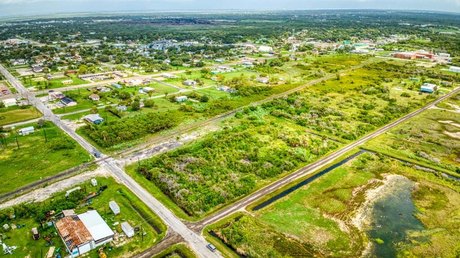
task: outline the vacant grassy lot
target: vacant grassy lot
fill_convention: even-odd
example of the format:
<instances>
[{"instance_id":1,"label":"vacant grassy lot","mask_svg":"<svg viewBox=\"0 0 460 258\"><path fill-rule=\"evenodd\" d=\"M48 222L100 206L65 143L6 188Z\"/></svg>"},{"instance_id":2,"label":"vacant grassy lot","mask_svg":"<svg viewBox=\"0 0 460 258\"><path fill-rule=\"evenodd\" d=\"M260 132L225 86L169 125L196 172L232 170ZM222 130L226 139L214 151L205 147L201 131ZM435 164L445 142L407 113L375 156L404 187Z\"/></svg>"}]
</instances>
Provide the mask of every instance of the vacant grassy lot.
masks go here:
<instances>
[{"instance_id":1,"label":"vacant grassy lot","mask_svg":"<svg viewBox=\"0 0 460 258\"><path fill-rule=\"evenodd\" d=\"M412 89L410 85L400 89L400 80L385 80L385 76L379 75L385 71L391 75L396 74L401 77L410 76L411 69L405 74L398 65L382 62L340 76L286 97L273 100L258 107L245 108L226 124L222 132L214 133L205 138L178 150L146 161L131 174L138 179L140 174L147 180L140 180L147 188L156 193L160 190L175 203L190 216L199 217L209 212L249 193L282 175L293 171L313 161L344 143L350 142L419 107L435 97L431 95L418 95L418 88Z\"/></svg>"},{"instance_id":2,"label":"vacant grassy lot","mask_svg":"<svg viewBox=\"0 0 460 258\"><path fill-rule=\"evenodd\" d=\"M0 126L11 124L15 123L29 120L37 118L41 116L40 112L38 112L34 107L28 106L30 107L16 107L0 108Z\"/></svg>"},{"instance_id":3,"label":"vacant grassy lot","mask_svg":"<svg viewBox=\"0 0 460 258\"><path fill-rule=\"evenodd\" d=\"M0 194L6 193L36 181L53 175L91 160L90 155L85 152L80 146L51 123L46 123L43 128L39 128L37 124L31 124L36 130L34 133L26 136L19 136L14 132L6 132L6 138L1 139L0 152L0 174L3 179L0 185ZM47 140L45 143L45 134Z\"/></svg>"},{"instance_id":4,"label":"vacant grassy lot","mask_svg":"<svg viewBox=\"0 0 460 258\"><path fill-rule=\"evenodd\" d=\"M212 134L197 142L181 149L142 162L139 167L133 166L129 170L132 175L138 173L150 181L143 181L149 188L153 188L153 182L181 208L190 216L199 217L214 209L249 193L261 186L266 184L281 175L314 160L338 146L336 142L305 133L300 126L282 121L272 117L263 118L265 114L254 111L253 115L231 128Z\"/></svg>"},{"instance_id":5,"label":"vacant grassy lot","mask_svg":"<svg viewBox=\"0 0 460 258\"><path fill-rule=\"evenodd\" d=\"M139 230L133 238L118 237L119 240L108 244L103 248L108 257L130 257L150 247L162 239L166 231L166 227L157 216L153 213L133 194L125 187L117 183L111 178L97 178L98 186L94 187L88 181L80 185L82 190L74 192L67 199L64 192L58 193L45 202L19 205L11 208L0 210L0 221L4 224L24 225L22 228L4 231L2 227L3 240L6 244L18 246L18 248L14 253L14 257L40 257L42 252L46 254L49 245L44 239L47 235L51 238L53 246L60 248L60 255L67 255L61 239L57 236L54 226L40 225L41 220L52 221L44 215L52 209L58 214L63 209L75 209L77 215L93 209L97 210L114 232L122 234L120 223L126 221ZM121 213L115 216L109 208L108 203L113 200L120 206ZM30 231L32 227L37 227L41 235L40 241L33 241ZM84 197L94 192L100 193L88 202L83 201ZM99 257L96 249L89 253L89 257ZM14 213L17 217L12 219L7 216ZM106 190L101 191L101 186L108 186Z\"/></svg>"},{"instance_id":6,"label":"vacant grassy lot","mask_svg":"<svg viewBox=\"0 0 460 258\"><path fill-rule=\"evenodd\" d=\"M436 108L427 111L415 118L401 125L387 133L373 140L366 145L368 148L403 159L410 159L421 163L451 171L452 175L460 176L460 113L453 109ZM454 105L455 101L458 101L459 95L452 99L444 102L439 106L445 106Z\"/></svg>"}]
</instances>

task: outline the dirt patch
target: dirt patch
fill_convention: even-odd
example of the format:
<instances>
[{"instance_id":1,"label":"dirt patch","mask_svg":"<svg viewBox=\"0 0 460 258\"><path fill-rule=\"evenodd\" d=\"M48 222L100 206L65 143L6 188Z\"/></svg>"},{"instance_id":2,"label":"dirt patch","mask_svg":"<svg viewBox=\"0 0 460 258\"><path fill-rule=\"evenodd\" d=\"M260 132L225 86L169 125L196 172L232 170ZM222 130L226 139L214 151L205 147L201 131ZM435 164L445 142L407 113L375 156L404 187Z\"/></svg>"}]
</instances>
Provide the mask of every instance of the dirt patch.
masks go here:
<instances>
[{"instance_id":1,"label":"dirt patch","mask_svg":"<svg viewBox=\"0 0 460 258\"><path fill-rule=\"evenodd\" d=\"M56 193L64 190L70 188L75 185L80 184L91 179L95 177L107 177L111 174L103 168L100 167L95 170L80 174L70 178L63 180L42 188L33 191L16 198L0 204L0 209L1 209L17 205L22 203L33 202L39 202L43 201L47 199Z\"/></svg>"}]
</instances>

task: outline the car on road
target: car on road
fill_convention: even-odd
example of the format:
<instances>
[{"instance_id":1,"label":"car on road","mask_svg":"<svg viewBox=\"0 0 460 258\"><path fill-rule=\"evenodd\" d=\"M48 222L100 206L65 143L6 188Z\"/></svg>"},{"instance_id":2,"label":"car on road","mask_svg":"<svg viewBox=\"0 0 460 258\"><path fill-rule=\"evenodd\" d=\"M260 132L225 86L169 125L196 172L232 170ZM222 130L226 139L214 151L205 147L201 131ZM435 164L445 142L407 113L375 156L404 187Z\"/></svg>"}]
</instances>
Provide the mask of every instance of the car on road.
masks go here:
<instances>
[{"instance_id":1,"label":"car on road","mask_svg":"<svg viewBox=\"0 0 460 258\"><path fill-rule=\"evenodd\" d=\"M215 252L217 249L214 245L210 244L209 243L206 247L213 252Z\"/></svg>"}]
</instances>

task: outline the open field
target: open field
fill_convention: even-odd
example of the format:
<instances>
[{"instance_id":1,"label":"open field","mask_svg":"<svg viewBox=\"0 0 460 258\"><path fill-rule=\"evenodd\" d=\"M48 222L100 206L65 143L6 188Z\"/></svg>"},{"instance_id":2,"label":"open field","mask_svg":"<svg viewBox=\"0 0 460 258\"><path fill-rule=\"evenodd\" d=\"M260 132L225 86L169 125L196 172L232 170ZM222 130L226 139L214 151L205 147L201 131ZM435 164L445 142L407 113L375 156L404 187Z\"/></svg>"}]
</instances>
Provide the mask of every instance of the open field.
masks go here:
<instances>
[{"instance_id":1,"label":"open field","mask_svg":"<svg viewBox=\"0 0 460 258\"><path fill-rule=\"evenodd\" d=\"M370 149L397 157L416 161L428 165L450 171L453 176L460 176L460 134L460 114L453 109L440 109L434 108L422 114L415 119L401 125L387 133L373 140L366 144L366 148ZM458 95L442 103L438 106L445 107L452 107L458 100Z\"/></svg>"},{"instance_id":2,"label":"open field","mask_svg":"<svg viewBox=\"0 0 460 258\"><path fill-rule=\"evenodd\" d=\"M35 108L30 106L28 107L20 107L14 106L16 107L0 108L0 126L6 125L29 120L37 118L41 116L40 112L38 112Z\"/></svg>"},{"instance_id":3,"label":"open field","mask_svg":"<svg viewBox=\"0 0 460 258\"><path fill-rule=\"evenodd\" d=\"M125 257L134 255L150 247L162 239L165 233L166 227L157 216L153 213L133 194L125 187L117 183L111 178L96 178L98 183L96 187L87 182L80 185L81 190L73 192L67 199L64 192L58 193L48 200L39 203L23 204L0 211L0 219L2 226L6 223L10 225L22 225L21 228L4 231L2 227L3 240L6 244L19 247L14 252L14 257L24 257L28 255L32 257L40 257L41 253L45 255L51 245L61 250L56 252L65 255L66 251L61 239L56 235L54 226L47 226L47 222L53 219L45 215L52 209L57 214L64 209L75 209L77 215L93 209L97 210L107 223L118 236L118 240L104 246L104 251L108 257ZM131 226L138 228L139 230L134 237L129 239L121 235L122 231L119 224L125 221L129 222ZM112 200L117 202L122 213L114 216L107 203ZM30 231L32 227L37 227L42 237L36 241L32 240ZM84 198L94 192L99 194L87 201L83 201ZM99 257L96 249L89 253L88 257ZM47 243L44 239L47 235L51 238L52 244ZM9 214L14 214L17 218L11 219ZM101 186L107 186L107 189L101 191ZM43 222L42 227L39 222Z\"/></svg>"},{"instance_id":4,"label":"open field","mask_svg":"<svg viewBox=\"0 0 460 258\"><path fill-rule=\"evenodd\" d=\"M33 87L38 90L51 89L57 89L63 87L78 85L84 84L88 83L88 81L83 80L75 76L67 76L63 75L62 77L49 80L43 77L39 77L35 78L27 76L22 78L23 83L27 87Z\"/></svg>"},{"instance_id":5,"label":"open field","mask_svg":"<svg viewBox=\"0 0 460 258\"><path fill-rule=\"evenodd\" d=\"M354 221L361 208L367 205L371 191L387 183L386 179L389 174L399 174L415 182L417 186L412 191L413 201L418 210L414 215L423 223L425 229L402 232L408 238L393 246L399 254L429 257L433 252L446 257L452 257L460 248L459 244L451 241L459 237L458 226L455 222L458 215L448 216L444 214L458 214L459 207L460 185L453 181L447 181L433 174L405 166L399 161L370 154L364 154L353 161L336 169L265 208L256 212L252 212L253 216L242 214L225 219L208 228L238 253L250 257L282 256L295 257L295 249L289 247L294 244L307 250L303 252L321 256L336 257L355 257L361 255L370 240L367 234L368 228L358 228ZM372 219L366 223L372 227ZM436 251L432 250L429 246L436 246ZM424 240L420 240L420 236L424 236ZM437 206L437 200L442 200ZM386 195L381 192L377 194Z\"/></svg>"},{"instance_id":6,"label":"open field","mask_svg":"<svg viewBox=\"0 0 460 258\"><path fill-rule=\"evenodd\" d=\"M91 160L90 156L68 136L50 123L45 123L41 129L37 124L32 124L35 128L35 133L25 136L16 135L16 132L8 132L5 138L1 139L0 156L0 173L3 179L0 185L0 194L8 192L36 181L53 175ZM21 129L17 127L15 130Z\"/></svg>"},{"instance_id":7,"label":"open field","mask_svg":"<svg viewBox=\"0 0 460 258\"><path fill-rule=\"evenodd\" d=\"M222 126L225 130L210 135L175 151L152 158L128 169L131 175L162 200L167 196L176 204L166 201L170 208L183 217L197 218L248 194L279 177L297 169L344 144L357 139L368 133L432 100L435 96L418 94L418 86L411 89L409 85L401 84L399 80L384 80L384 75L378 76L378 71L386 70L390 74L395 73L404 78L409 75L399 72L398 65L383 63L375 64L311 87L283 98L274 100L257 107L246 108ZM401 90L406 93L402 96Z\"/></svg>"}]
</instances>

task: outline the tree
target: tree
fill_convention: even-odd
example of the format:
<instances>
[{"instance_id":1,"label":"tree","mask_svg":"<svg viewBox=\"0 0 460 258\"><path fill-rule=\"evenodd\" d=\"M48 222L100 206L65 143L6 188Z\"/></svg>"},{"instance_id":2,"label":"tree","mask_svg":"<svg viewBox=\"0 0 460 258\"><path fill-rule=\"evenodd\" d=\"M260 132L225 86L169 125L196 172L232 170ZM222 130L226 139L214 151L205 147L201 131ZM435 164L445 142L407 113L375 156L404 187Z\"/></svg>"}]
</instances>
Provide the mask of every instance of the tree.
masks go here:
<instances>
[{"instance_id":1,"label":"tree","mask_svg":"<svg viewBox=\"0 0 460 258\"><path fill-rule=\"evenodd\" d=\"M150 108L155 106L155 103L153 99L148 99L144 101L144 106Z\"/></svg>"},{"instance_id":2,"label":"tree","mask_svg":"<svg viewBox=\"0 0 460 258\"><path fill-rule=\"evenodd\" d=\"M140 110L140 101L137 99L136 99L131 103L131 107L133 111L137 111Z\"/></svg>"},{"instance_id":3,"label":"tree","mask_svg":"<svg viewBox=\"0 0 460 258\"><path fill-rule=\"evenodd\" d=\"M97 106L93 106L91 109L91 113L93 114L97 114L98 113L98 109Z\"/></svg>"},{"instance_id":4,"label":"tree","mask_svg":"<svg viewBox=\"0 0 460 258\"><path fill-rule=\"evenodd\" d=\"M203 95L202 97L201 95L200 101L203 102L208 102L209 101L209 97L207 95Z\"/></svg>"}]
</instances>

